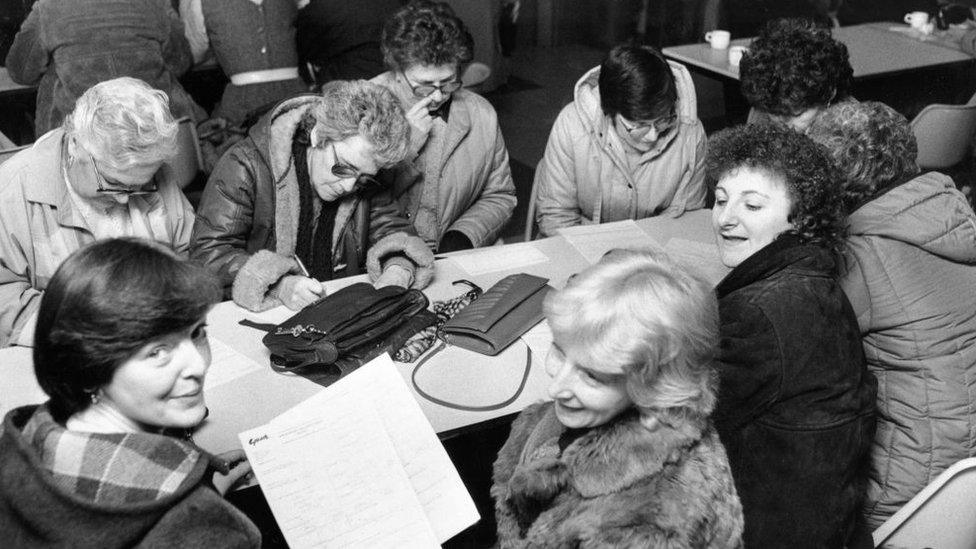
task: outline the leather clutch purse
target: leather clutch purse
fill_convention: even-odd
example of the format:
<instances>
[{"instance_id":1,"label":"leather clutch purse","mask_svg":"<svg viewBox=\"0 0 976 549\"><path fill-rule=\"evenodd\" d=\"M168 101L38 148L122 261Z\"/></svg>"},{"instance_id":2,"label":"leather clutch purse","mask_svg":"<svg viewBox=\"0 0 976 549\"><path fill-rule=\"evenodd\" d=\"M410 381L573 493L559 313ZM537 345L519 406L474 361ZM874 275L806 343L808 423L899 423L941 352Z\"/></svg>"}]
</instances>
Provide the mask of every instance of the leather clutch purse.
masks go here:
<instances>
[{"instance_id":1,"label":"leather clutch purse","mask_svg":"<svg viewBox=\"0 0 976 549\"><path fill-rule=\"evenodd\" d=\"M440 327L440 337L447 343L494 357L544 318L542 304L549 290L548 279L526 274L515 274L502 279Z\"/></svg>"}]
</instances>

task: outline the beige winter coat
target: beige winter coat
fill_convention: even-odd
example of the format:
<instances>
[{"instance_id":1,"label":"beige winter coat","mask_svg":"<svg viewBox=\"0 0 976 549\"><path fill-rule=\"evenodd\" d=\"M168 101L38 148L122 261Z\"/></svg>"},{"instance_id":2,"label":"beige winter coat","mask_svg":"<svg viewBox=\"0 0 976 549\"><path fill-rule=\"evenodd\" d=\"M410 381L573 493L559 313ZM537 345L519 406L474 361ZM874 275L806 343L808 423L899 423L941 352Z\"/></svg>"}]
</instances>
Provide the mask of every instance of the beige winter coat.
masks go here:
<instances>
[{"instance_id":1,"label":"beige winter coat","mask_svg":"<svg viewBox=\"0 0 976 549\"><path fill-rule=\"evenodd\" d=\"M704 163L706 148L705 132L698 118L694 85L686 68L678 63L669 62L676 81L678 125L675 130L662 137L653 149L641 155L632 168L617 137L612 135L612 121L602 112L598 85L599 67L592 69L577 82L574 101L562 110L553 126L543 159L537 167L534 182L537 199L536 219L543 236L553 235L561 227L645 218L667 213L676 217L686 211L702 208L705 204Z\"/></svg>"}]
</instances>

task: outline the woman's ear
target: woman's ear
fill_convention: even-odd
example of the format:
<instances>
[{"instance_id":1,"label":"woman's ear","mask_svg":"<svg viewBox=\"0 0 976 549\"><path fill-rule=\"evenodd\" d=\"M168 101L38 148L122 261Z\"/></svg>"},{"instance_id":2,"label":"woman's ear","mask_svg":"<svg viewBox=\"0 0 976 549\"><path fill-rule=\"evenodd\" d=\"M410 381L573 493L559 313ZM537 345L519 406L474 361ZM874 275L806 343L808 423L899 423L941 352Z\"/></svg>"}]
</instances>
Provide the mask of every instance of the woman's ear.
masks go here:
<instances>
[{"instance_id":1,"label":"woman's ear","mask_svg":"<svg viewBox=\"0 0 976 549\"><path fill-rule=\"evenodd\" d=\"M310 148L322 148L325 142L324 133L321 127L322 122L316 122L315 124L309 132Z\"/></svg>"}]
</instances>

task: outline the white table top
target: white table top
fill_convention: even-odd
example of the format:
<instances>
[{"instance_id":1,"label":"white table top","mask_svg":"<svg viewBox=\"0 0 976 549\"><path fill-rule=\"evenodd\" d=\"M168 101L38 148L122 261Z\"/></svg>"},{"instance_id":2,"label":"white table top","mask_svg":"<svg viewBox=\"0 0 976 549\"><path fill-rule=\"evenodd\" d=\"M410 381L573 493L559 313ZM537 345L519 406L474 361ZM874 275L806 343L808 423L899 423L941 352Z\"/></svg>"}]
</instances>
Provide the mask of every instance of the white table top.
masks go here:
<instances>
[{"instance_id":1,"label":"white table top","mask_svg":"<svg viewBox=\"0 0 976 549\"><path fill-rule=\"evenodd\" d=\"M854 78L859 79L888 75L954 63L970 62L974 59L960 50L959 43L960 32L955 30L937 33L926 37L908 32L907 25L879 22L836 28L832 30L833 36L848 47ZM712 73L735 80L739 80L739 67L733 67L728 62L728 49L713 49L706 43L666 47L661 51L665 56ZM740 38L732 41L733 45L749 45L753 38Z\"/></svg>"},{"instance_id":2,"label":"white table top","mask_svg":"<svg viewBox=\"0 0 976 549\"><path fill-rule=\"evenodd\" d=\"M228 301L215 307L208 317L208 330L211 338L217 339L265 367L206 392L210 416L194 437L198 444L215 453L239 447L237 433L264 423L321 390L321 386L296 375L276 373L270 369L268 351L261 342L263 332L239 325L241 319L248 318L260 322L280 322L294 313L282 307L260 314L246 311ZM489 357L450 346L426 362L417 376L418 385L431 396L458 404L481 406L502 402L514 394L523 377L527 346L520 340L497 356ZM561 287L569 276L585 268L589 264L562 236L533 242L534 246L548 257L549 261L511 270L470 277L452 261L438 260L435 280L425 292L432 300L455 296L464 290L450 286L453 279L466 278L486 288L509 273L524 272L550 278L552 286ZM488 412L469 412L442 406L414 393L436 432L445 433L517 412L545 396L549 380L543 366L544 357L535 357L525 387L520 397L505 408ZM14 407L45 401L45 396L34 380L30 349L14 347L0 350L0 366L4 371L4 383L0 385L0 412L5 413ZM709 210L699 210L675 219L659 217L638 221L639 225L664 247L674 237L714 247ZM396 363L409 387L415 365ZM329 292L364 278L353 277L328 283Z\"/></svg>"}]
</instances>

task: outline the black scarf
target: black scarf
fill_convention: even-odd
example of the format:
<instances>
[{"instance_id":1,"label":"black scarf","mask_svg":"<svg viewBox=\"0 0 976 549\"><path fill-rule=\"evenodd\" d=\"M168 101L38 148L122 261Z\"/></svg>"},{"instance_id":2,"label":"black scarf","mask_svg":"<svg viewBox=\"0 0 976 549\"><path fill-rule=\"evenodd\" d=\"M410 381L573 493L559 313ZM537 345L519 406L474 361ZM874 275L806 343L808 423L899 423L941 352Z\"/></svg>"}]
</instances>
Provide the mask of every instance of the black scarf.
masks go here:
<instances>
[{"instance_id":1,"label":"black scarf","mask_svg":"<svg viewBox=\"0 0 976 549\"><path fill-rule=\"evenodd\" d=\"M321 207L317 221L314 218L314 202L320 199L311 184L308 169L308 149L310 145L309 128L304 124L300 124L293 138L292 151L299 191L299 203L300 207L296 248L296 255L308 269L311 277L320 280L329 280L333 279L332 254L332 243L336 214L341 201L321 202Z\"/></svg>"}]
</instances>

